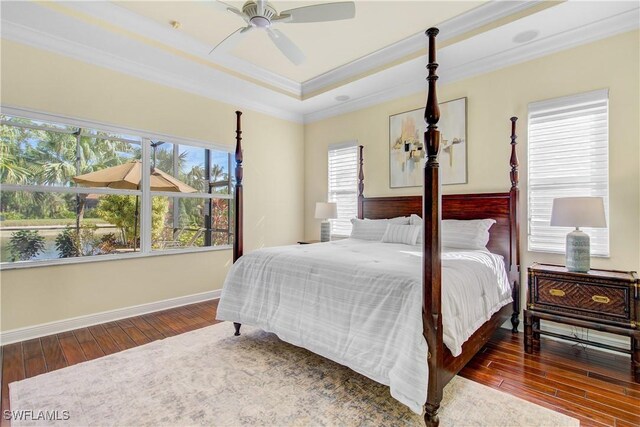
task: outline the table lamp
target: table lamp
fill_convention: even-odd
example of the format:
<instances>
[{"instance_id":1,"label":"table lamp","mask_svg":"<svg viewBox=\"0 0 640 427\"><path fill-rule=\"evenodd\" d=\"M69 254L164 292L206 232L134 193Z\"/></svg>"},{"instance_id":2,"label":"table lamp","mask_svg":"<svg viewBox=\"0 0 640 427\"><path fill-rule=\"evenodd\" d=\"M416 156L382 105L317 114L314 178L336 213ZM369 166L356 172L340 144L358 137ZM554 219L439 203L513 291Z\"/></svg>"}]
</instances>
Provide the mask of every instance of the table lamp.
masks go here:
<instances>
[{"instance_id":1,"label":"table lamp","mask_svg":"<svg viewBox=\"0 0 640 427\"><path fill-rule=\"evenodd\" d=\"M569 271L578 272L587 272L590 268L590 239L588 235L580 230L579 227L588 227L601 228L606 227L604 204L602 197L566 197L562 198L555 198L553 202L550 226L564 226L575 227L575 230L567 234L566 239L566 267Z\"/></svg>"},{"instance_id":2,"label":"table lamp","mask_svg":"<svg viewBox=\"0 0 640 427\"><path fill-rule=\"evenodd\" d=\"M315 218L323 220L321 224L321 235L320 242L326 242L330 241L330 224L328 219L332 219L337 218L337 203L317 202L315 210Z\"/></svg>"}]
</instances>

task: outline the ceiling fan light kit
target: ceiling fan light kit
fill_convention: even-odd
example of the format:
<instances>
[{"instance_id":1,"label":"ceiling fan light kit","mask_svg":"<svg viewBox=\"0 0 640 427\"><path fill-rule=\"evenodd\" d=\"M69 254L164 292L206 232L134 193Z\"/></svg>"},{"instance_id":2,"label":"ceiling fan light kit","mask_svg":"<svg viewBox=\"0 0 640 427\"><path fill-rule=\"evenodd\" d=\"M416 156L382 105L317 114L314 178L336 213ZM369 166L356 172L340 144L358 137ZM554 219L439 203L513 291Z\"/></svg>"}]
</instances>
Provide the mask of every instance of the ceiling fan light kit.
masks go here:
<instances>
[{"instance_id":1,"label":"ceiling fan light kit","mask_svg":"<svg viewBox=\"0 0 640 427\"><path fill-rule=\"evenodd\" d=\"M288 23L301 23L324 22L351 19L355 17L355 5L354 1L321 4L302 7L283 11L279 15L274 7L264 0L249 0L243 6L241 10L220 1L214 1L213 4L219 9L231 12L241 17L247 25L236 30L215 46L210 53L217 51L229 51L239 40L239 36L255 28L266 30L270 38L276 46L293 64L298 65L304 62L305 57L302 51L287 37L281 32L271 28L273 24Z\"/></svg>"}]
</instances>

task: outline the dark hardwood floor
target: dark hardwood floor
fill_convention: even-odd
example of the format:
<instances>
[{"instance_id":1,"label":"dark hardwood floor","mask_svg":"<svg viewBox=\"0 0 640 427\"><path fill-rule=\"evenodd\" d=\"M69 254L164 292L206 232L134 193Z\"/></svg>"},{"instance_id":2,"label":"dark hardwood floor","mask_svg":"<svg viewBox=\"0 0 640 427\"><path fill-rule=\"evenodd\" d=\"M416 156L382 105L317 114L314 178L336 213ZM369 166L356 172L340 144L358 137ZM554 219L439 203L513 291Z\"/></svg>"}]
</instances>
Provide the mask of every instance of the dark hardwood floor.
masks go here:
<instances>
[{"instance_id":1,"label":"dark hardwood floor","mask_svg":"<svg viewBox=\"0 0 640 427\"><path fill-rule=\"evenodd\" d=\"M629 359L623 356L592 350L585 350L572 344L542 339L541 350L532 355L525 354L523 350L522 334L513 335L507 330L500 330L460 374L464 377L579 419L582 426L640 426L640 384L633 383ZM2 411L9 409L8 383L51 371L174 335L217 323L214 319L218 300L214 300L81 329L4 346L0 350L2 365ZM10 426L9 422L3 419L1 426Z\"/></svg>"}]
</instances>

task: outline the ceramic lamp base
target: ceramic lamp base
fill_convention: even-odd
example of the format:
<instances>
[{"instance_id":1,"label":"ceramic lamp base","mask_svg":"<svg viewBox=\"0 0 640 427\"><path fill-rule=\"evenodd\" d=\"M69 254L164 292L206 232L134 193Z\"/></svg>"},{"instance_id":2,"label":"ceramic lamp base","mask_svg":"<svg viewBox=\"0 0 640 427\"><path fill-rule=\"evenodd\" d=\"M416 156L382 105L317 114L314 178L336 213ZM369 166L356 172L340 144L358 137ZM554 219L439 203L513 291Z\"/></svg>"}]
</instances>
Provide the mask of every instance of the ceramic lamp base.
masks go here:
<instances>
[{"instance_id":1,"label":"ceramic lamp base","mask_svg":"<svg viewBox=\"0 0 640 427\"><path fill-rule=\"evenodd\" d=\"M569 271L576 272L588 272L590 269L590 239L588 235L577 228L566 236L566 267Z\"/></svg>"},{"instance_id":2,"label":"ceramic lamp base","mask_svg":"<svg viewBox=\"0 0 640 427\"><path fill-rule=\"evenodd\" d=\"M327 242L331 240L330 235L330 223L327 221L323 221L321 224L321 232L320 241L323 242Z\"/></svg>"}]
</instances>

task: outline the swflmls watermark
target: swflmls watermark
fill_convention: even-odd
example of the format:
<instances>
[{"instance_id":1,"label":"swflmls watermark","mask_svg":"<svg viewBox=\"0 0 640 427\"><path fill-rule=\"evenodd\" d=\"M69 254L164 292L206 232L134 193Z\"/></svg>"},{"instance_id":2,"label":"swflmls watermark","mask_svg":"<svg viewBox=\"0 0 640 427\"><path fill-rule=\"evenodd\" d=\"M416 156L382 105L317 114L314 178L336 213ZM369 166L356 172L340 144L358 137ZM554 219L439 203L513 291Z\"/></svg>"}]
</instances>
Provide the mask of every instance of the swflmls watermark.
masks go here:
<instances>
[{"instance_id":1,"label":"swflmls watermark","mask_svg":"<svg viewBox=\"0 0 640 427\"><path fill-rule=\"evenodd\" d=\"M2 416L4 420L31 421L65 421L70 419L70 412L67 410L3 410Z\"/></svg>"}]
</instances>

